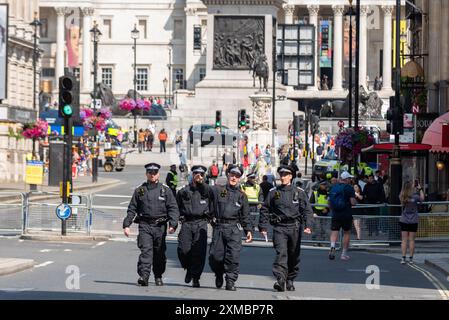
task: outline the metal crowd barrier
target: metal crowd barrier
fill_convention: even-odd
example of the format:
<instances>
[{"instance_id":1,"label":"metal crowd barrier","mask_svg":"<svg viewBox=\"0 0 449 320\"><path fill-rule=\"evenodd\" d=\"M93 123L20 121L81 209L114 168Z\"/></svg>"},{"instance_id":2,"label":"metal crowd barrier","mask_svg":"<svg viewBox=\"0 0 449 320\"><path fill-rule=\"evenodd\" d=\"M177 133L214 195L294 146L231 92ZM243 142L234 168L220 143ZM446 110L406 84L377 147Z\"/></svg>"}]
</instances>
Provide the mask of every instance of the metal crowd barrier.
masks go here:
<instances>
[{"instance_id":1,"label":"metal crowd barrier","mask_svg":"<svg viewBox=\"0 0 449 320\"><path fill-rule=\"evenodd\" d=\"M61 231L61 220L56 216L55 209L61 202L59 194L34 192L26 193L0 192L0 231L9 231L26 233L32 231ZM125 196L101 194L79 194L80 203L71 205L73 209L73 214L67 221L67 233L123 234L122 225L131 196ZM391 216L391 209L399 205L379 204L377 205L358 205L353 208L353 221L351 231L351 242L362 244L385 243L393 243L402 241L399 223L400 216ZM449 201L418 203L421 208L432 206L432 212L419 214L417 241L449 241ZM331 221L331 216L317 216L309 220L309 227L313 230L311 235L303 233L302 239L305 243L322 244L329 244ZM258 231L259 217L259 210L253 206L251 213L252 222L255 227L254 241L265 241L264 237ZM272 225L268 230L268 241L272 241ZM130 232L137 234L137 225L133 224ZM316 208L324 205L311 205ZM211 235L211 229L207 234Z\"/></svg>"}]
</instances>

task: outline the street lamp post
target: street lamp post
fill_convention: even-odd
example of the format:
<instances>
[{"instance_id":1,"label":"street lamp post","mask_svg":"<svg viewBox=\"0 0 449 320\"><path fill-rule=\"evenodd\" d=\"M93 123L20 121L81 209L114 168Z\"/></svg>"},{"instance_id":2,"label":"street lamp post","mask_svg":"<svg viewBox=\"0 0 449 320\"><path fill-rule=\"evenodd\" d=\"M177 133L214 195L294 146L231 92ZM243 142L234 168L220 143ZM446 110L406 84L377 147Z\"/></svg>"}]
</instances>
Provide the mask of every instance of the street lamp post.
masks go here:
<instances>
[{"instance_id":1,"label":"street lamp post","mask_svg":"<svg viewBox=\"0 0 449 320\"><path fill-rule=\"evenodd\" d=\"M134 81L133 79L134 87L134 101L136 105L137 103L137 91L136 84L137 86L136 71L136 50L137 40L139 37L139 31L136 27L136 23L133 30L131 30L131 37L134 41L134 44L133 48L134 52ZM136 109L133 110L134 118L134 144L137 145L137 114Z\"/></svg>"},{"instance_id":2,"label":"street lamp post","mask_svg":"<svg viewBox=\"0 0 449 320\"><path fill-rule=\"evenodd\" d=\"M37 111L36 104L36 77L37 61L38 57L37 38L38 26L39 28L42 24L38 19L38 13L34 11L34 20L29 24L34 27L34 34L33 57L33 110ZM32 158L34 161L36 154L35 139L33 139L32 144ZM33 184L30 185L30 190L35 191L37 190L37 185ZM39 110L37 112L39 115Z\"/></svg>"},{"instance_id":3,"label":"street lamp post","mask_svg":"<svg viewBox=\"0 0 449 320\"><path fill-rule=\"evenodd\" d=\"M348 116L349 128L353 127L352 126L352 116L353 98L353 94L352 96L353 90L353 29L352 18L355 14L352 2L354 1L350 0L349 0L350 6L346 15L349 16L349 98L348 96L349 102L349 118Z\"/></svg>"},{"instance_id":4,"label":"street lamp post","mask_svg":"<svg viewBox=\"0 0 449 320\"><path fill-rule=\"evenodd\" d=\"M164 90L164 105L166 105L167 97L166 93L167 89L168 82L167 78L164 78L163 82Z\"/></svg>"},{"instance_id":5,"label":"street lamp post","mask_svg":"<svg viewBox=\"0 0 449 320\"><path fill-rule=\"evenodd\" d=\"M98 25L95 20L93 27L90 31L93 37L94 49L94 59L93 63L94 67L93 74L94 78L93 89L93 105L94 113L96 116L96 110L97 88L97 80L98 58L98 46L99 38L102 34L98 28ZM97 133L94 127L94 140L93 149L92 156L93 154L92 161L92 182L95 183L98 181L98 165L97 142Z\"/></svg>"},{"instance_id":6,"label":"street lamp post","mask_svg":"<svg viewBox=\"0 0 449 320\"><path fill-rule=\"evenodd\" d=\"M169 82L168 80L169 94L170 106L171 106L173 102L171 90L172 88L172 84L171 75L172 77L171 68L172 64L171 63L171 56L172 50L173 49L169 48L169 63L167 65L169 72Z\"/></svg>"}]
</instances>

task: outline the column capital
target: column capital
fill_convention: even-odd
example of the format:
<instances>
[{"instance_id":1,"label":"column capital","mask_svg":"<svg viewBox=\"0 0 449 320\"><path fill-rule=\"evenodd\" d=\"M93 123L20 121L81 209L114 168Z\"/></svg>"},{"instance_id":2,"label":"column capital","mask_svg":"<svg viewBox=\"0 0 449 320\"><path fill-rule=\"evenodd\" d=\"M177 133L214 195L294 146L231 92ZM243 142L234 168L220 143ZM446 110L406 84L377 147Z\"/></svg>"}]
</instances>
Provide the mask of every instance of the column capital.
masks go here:
<instances>
[{"instance_id":1,"label":"column capital","mask_svg":"<svg viewBox=\"0 0 449 320\"><path fill-rule=\"evenodd\" d=\"M312 16L317 16L319 12L319 5L308 5L307 8L309 12L309 15Z\"/></svg>"},{"instance_id":2,"label":"column capital","mask_svg":"<svg viewBox=\"0 0 449 320\"><path fill-rule=\"evenodd\" d=\"M191 7L187 7L183 10L185 10L185 14L188 16L192 16L196 15L197 11L197 8Z\"/></svg>"},{"instance_id":3,"label":"column capital","mask_svg":"<svg viewBox=\"0 0 449 320\"><path fill-rule=\"evenodd\" d=\"M342 5L333 5L332 8L333 11L335 16L342 16L344 12L344 6Z\"/></svg>"},{"instance_id":4,"label":"column capital","mask_svg":"<svg viewBox=\"0 0 449 320\"><path fill-rule=\"evenodd\" d=\"M94 8L92 7L84 7L82 8L81 9L81 10L83 14L83 16L93 16L94 12Z\"/></svg>"},{"instance_id":5,"label":"column capital","mask_svg":"<svg viewBox=\"0 0 449 320\"><path fill-rule=\"evenodd\" d=\"M382 10L384 13L384 15L388 15L391 16L393 12L394 8L394 6L388 5L384 6L381 6Z\"/></svg>"},{"instance_id":6,"label":"column capital","mask_svg":"<svg viewBox=\"0 0 449 320\"><path fill-rule=\"evenodd\" d=\"M53 9L55 9L57 16L65 16L68 12L68 8L66 7L56 7Z\"/></svg>"},{"instance_id":7,"label":"column capital","mask_svg":"<svg viewBox=\"0 0 449 320\"><path fill-rule=\"evenodd\" d=\"M296 7L295 6L295 5L288 4L284 4L283 7L284 11L286 15L293 15Z\"/></svg>"},{"instance_id":8,"label":"column capital","mask_svg":"<svg viewBox=\"0 0 449 320\"><path fill-rule=\"evenodd\" d=\"M360 14L362 17L366 17L370 8L370 6L364 5L362 6L360 6Z\"/></svg>"}]
</instances>

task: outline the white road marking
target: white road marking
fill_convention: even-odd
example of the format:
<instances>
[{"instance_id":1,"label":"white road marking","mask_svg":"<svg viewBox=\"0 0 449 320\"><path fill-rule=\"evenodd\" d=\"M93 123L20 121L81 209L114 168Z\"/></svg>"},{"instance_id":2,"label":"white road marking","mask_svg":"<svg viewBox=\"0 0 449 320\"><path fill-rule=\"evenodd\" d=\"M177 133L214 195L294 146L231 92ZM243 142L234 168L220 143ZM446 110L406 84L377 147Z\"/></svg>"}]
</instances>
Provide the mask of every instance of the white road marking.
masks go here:
<instances>
[{"instance_id":1,"label":"white road marking","mask_svg":"<svg viewBox=\"0 0 449 320\"><path fill-rule=\"evenodd\" d=\"M424 275L437 289L443 300L448 300L449 298L449 292L441 282L434 276L429 272L415 265L408 264L408 266L418 271Z\"/></svg>"},{"instance_id":2,"label":"white road marking","mask_svg":"<svg viewBox=\"0 0 449 320\"><path fill-rule=\"evenodd\" d=\"M48 261L46 262L45 262L41 264L34 266L34 268L38 268L47 266L54 263L54 261Z\"/></svg>"},{"instance_id":3,"label":"white road marking","mask_svg":"<svg viewBox=\"0 0 449 320\"><path fill-rule=\"evenodd\" d=\"M105 244L107 242L99 242L99 243L91 247L92 248L96 248Z\"/></svg>"},{"instance_id":4,"label":"white road marking","mask_svg":"<svg viewBox=\"0 0 449 320\"><path fill-rule=\"evenodd\" d=\"M30 291L34 290L34 288L0 288L0 291L9 292L19 292Z\"/></svg>"},{"instance_id":5,"label":"white road marking","mask_svg":"<svg viewBox=\"0 0 449 320\"><path fill-rule=\"evenodd\" d=\"M65 249L64 252L71 252L73 250L69 249Z\"/></svg>"},{"instance_id":6,"label":"white road marking","mask_svg":"<svg viewBox=\"0 0 449 320\"><path fill-rule=\"evenodd\" d=\"M123 201L125 202L121 202L120 205L127 204L131 201Z\"/></svg>"},{"instance_id":7,"label":"white road marking","mask_svg":"<svg viewBox=\"0 0 449 320\"><path fill-rule=\"evenodd\" d=\"M52 250L50 249L44 249L39 251L42 253L49 252Z\"/></svg>"},{"instance_id":8,"label":"white road marking","mask_svg":"<svg viewBox=\"0 0 449 320\"><path fill-rule=\"evenodd\" d=\"M136 240L137 239L127 238L113 238L108 241L121 242L135 242Z\"/></svg>"},{"instance_id":9,"label":"white road marking","mask_svg":"<svg viewBox=\"0 0 449 320\"><path fill-rule=\"evenodd\" d=\"M352 272L361 272L366 273L366 269L347 269L347 271ZM381 273L388 273L391 271L387 270L380 270Z\"/></svg>"},{"instance_id":10,"label":"white road marking","mask_svg":"<svg viewBox=\"0 0 449 320\"><path fill-rule=\"evenodd\" d=\"M19 242L24 242L24 240L22 239L20 239Z\"/></svg>"}]
</instances>

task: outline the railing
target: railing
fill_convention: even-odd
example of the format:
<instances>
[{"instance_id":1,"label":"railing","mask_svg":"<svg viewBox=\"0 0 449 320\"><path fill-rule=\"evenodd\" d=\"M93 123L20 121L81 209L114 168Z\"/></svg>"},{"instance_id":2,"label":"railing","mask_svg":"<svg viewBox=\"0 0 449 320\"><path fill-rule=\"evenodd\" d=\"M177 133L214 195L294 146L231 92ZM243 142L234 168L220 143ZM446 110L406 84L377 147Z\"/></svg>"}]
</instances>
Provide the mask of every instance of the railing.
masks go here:
<instances>
[{"instance_id":1,"label":"railing","mask_svg":"<svg viewBox=\"0 0 449 320\"><path fill-rule=\"evenodd\" d=\"M58 193L40 193L36 192L26 193L0 192L0 231L6 231L18 233L25 233L35 231L61 231L61 221L55 214L56 207L61 203ZM77 204L71 204L72 210L72 215L67 221L67 233L102 234L123 234L122 225L131 196L125 196L101 194L79 194ZM399 223L400 216L389 215L391 208L398 207L397 205L381 204L377 205L358 205L353 208L353 221L351 231L352 244L396 243L401 241L401 235ZM449 211L419 214L418 232L416 237L416 241L449 241ZM331 221L331 216L316 216L309 219L309 226L312 230L312 234L303 234L302 240L306 243L329 244ZM264 237L258 232L259 214L258 210L254 206L251 215L252 221L255 228L254 241L265 241ZM424 202L419 205L441 205L449 207L449 202ZM268 231L268 241L272 240L272 225ZM131 232L137 234L137 225L132 225ZM323 205L311 205L315 207L323 207Z\"/></svg>"}]
</instances>

